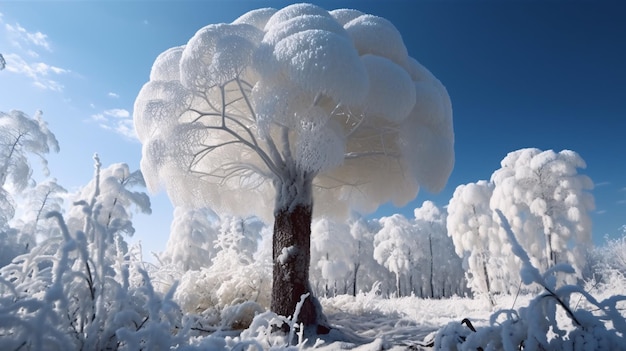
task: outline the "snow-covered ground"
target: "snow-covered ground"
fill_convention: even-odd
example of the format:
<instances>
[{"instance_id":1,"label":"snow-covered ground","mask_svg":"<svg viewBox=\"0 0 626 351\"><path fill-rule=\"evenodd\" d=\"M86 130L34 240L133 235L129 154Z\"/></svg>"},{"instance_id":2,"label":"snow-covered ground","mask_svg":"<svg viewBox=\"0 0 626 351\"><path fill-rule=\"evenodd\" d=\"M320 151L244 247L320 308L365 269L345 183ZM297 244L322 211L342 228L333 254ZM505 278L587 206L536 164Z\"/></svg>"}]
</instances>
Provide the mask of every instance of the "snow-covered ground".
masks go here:
<instances>
[{"instance_id":1,"label":"snow-covered ground","mask_svg":"<svg viewBox=\"0 0 626 351\"><path fill-rule=\"evenodd\" d=\"M241 342L246 337L254 336L258 343L257 347L275 350L291 349L295 350L312 349L325 351L332 350L351 350L366 351L389 350L427 350L433 348L426 345L434 340L436 332L450 323L459 325L458 329L467 333L471 332L469 327L460 323L467 318L477 330L490 326L490 317L497 311L523 308L529 305L536 295L501 295L494 298L495 306L491 306L486 299L461 298L457 297L446 299L424 299L416 297L384 298L374 292L360 294L356 296L344 295L320 299L329 320L335 329L329 336L322 336L317 340L310 340L297 346L289 347L269 337L253 333L254 324L239 336L230 334L236 342ZM625 288L623 282L612 286L605 286L600 289L591 286L585 287L598 301L623 293ZM556 309L556 318L559 326L565 330L573 330L573 324L563 309ZM569 306L579 308L585 306L585 300L573 294ZM621 316L626 318L626 302L622 302L617 304L621 309ZM580 350L598 350L603 348L596 345ZM626 349L626 343L622 343L622 349ZM618 333L624 341L624 336ZM557 337L553 335L548 338Z\"/></svg>"}]
</instances>

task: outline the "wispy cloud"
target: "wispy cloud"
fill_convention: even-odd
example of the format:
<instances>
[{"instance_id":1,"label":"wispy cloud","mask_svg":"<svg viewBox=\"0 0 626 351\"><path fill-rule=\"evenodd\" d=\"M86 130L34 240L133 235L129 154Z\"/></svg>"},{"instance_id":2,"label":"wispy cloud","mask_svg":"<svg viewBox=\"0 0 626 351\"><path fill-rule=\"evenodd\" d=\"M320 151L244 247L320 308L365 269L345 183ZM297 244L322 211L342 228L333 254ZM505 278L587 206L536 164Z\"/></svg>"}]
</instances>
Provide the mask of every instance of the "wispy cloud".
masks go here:
<instances>
[{"instance_id":1,"label":"wispy cloud","mask_svg":"<svg viewBox=\"0 0 626 351\"><path fill-rule=\"evenodd\" d=\"M6 71L18 74L23 75L31 79L36 87L43 89L55 91L63 91L63 85L56 80L58 76L69 73L69 70L41 62L29 62L19 55L17 54L11 53L5 55L6 65Z\"/></svg>"},{"instance_id":2,"label":"wispy cloud","mask_svg":"<svg viewBox=\"0 0 626 351\"><path fill-rule=\"evenodd\" d=\"M596 214L601 215L602 215L608 212L605 210L598 210L597 209Z\"/></svg>"},{"instance_id":3,"label":"wispy cloud","mask_svg":"<svg viewBox=\"0 0 626 351\"><path fill-rule=\"evenodd\" d=\"M111 98L119 98L119 95L117 93L113 92L109 92L108 94L107 92L107 96Z\"/></svg>"},{"instance_id":4,"label":"wispy cloud","mask_svg":"<svg viewBox=\"0 0 626 351\"><path fill-rule=\"evenodd\" d=\"M56 91L61 92L65 86L59 81L60 76L70 73L69 69L62 68L56 65L47 63L41 58L42 54L48 54L52 52L51 44L47 35L39 31L29 31L18 23L7 23L0 14L0 36L11 44L2 50L6 63L5 71L24 76L30 79L35 87L46 90ZM8 51L11 47L13 51Z\"/></svg>"},{"instance_id":5,"label":"wispy cloud","mask_svg":"<svg viewBox=\"0 0 626 351\"><path fill-rule=\"evenodd\" d=\"M34 46L42 48L48 51L52 51L47 35L39 31L35 32L30 32L23 27L18 23L12 25L5 22L5 28L9 36L9 39L12 44L13 45L20 48L24 48L24 43L28 46Z\"/></svg>"},{"instance_id":6,"label":"wispy cloud","mask_svg":"<svg viewBox=\"0 0 626 351\"><path fill-rule=\"evenodd\" d=\"M601 181L603 182L598 182L594 184L596 188L597 187L601 187L610 185L611 183L607 181Z\"/></svg>"},{"instance_id":7,"label":"wispy cloud","mask_svg":"<svg viewBox=\"0 0 626 351\"><path fill-rule=\"evenodd\" d=\"M112 131L132 140L136 140L137 138L134 129L132 118L128 110L116 108L102 111L103 112L91 115L91 120L98 123L97 124L102 128L106 130Z\"/></svg>"}]
</instances>

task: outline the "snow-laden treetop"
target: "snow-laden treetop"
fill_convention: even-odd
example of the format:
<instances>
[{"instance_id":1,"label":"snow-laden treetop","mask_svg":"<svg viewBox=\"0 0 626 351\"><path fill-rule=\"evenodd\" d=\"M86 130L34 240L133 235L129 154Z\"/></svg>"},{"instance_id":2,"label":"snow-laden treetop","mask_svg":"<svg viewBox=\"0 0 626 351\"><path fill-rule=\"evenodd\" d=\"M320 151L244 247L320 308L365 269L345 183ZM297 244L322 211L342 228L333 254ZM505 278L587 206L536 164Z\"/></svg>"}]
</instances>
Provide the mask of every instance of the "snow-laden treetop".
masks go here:
<instances>
[{"instance_id":1,"label":"snow-laden treetop","mask_svg":"<svg viewBox=\"0 0 626 351\"><path fill-rule=\"evenodd\" d=\"M445 185L454 163L452 113L449 97L444 87L431 73L408 54L400 33L387 19L347 9L329 11L310 4L294 4L279 10L268 8L248 12L229 24L212 24L201 29L184 45L166 50L154 61L149 80L141 90L135 102L134 117L136 132L143 145L142 169L151 190L164 184L174 203L205 205L242 214L252 212L260 215L272 213L271 199L289 197L289 187L302 179L313 179L315 203L324 203L315 211L333 214L345 214L348 208L371 212L387 200L401 205L413 199L421 185L436 191Z\"/></svg>"}]
</instances>

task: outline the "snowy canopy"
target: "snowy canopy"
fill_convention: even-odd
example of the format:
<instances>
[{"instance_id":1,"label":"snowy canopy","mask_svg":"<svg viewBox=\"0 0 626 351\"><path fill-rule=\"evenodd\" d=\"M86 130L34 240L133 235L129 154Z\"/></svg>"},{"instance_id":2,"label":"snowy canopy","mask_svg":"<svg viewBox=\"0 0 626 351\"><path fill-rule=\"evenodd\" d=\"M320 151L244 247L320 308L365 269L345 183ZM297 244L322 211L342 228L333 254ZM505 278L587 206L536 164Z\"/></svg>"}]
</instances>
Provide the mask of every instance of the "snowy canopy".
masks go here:
<instances>
[{"instance_id":1,"label":"snowy canopy","mask_svg":"<svg viewBox=\"0 0 626 351\"><path fill-rule=\"evenodd\" d=\"M539 267L551 267L564 258L573 263L577 269L581 269L580 263L585 261L575 257L583 253L570 250L571 242L583 245L591 243L591 220L588 213L594 209L593 197L589 192L594 186L589 177L578 173L578 169L585 168L586 164L580 155L570 149L557 152L550 150L543 151L535 148L526 148L509 153L501 162L502 167L494 172L491 181L496 185L490 201L491 208L501 210L506 217L511 219L511 227L520 236L519 241L532 257L544 257L544 262L533 262Z\"/></svg>"},{"instance_id":2,"label":"snowy canopy","mask_svg":"<svg viewBox=\"0 0 626 351\"><path fill-rule=\"evenodd\" d=\"M248 12L229 24L212 24L202 28L184 45L167 50L156 58L148 80L135 100L134 121L137 134L143 145L142 169L150 190L164 185L174 203L187 206L210 206L218 210L227 209L243 215L252 213L265 216L271 213L271 199L284 197L280 185L300 177L314 177L313 198L324 207L316 207L316 212L344 216L350 208L362 211L372 211L388 200L400 205L412 200L421 186L437 191L445 185L454 163L452 111L449 97L443 85L425 68L409 55L399 32L387 19L347 9L328 11L312 4L294 4L279 10L267 8Z\"/></svg>"}]
</instances>

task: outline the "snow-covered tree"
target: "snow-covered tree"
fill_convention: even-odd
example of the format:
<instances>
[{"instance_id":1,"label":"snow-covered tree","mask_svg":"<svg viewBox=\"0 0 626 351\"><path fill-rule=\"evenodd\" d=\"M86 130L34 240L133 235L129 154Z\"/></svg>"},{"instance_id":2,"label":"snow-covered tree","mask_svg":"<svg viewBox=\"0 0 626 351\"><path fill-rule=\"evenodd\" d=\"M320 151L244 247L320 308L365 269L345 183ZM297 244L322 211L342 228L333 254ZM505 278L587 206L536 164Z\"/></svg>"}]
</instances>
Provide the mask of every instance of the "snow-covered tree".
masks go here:
<instances>
[{"instance_id":1,"label":"snow-covered tree","mask_svg":"<svg viewBox=\"0 0 626 351\"><path fill-rule=\"evenodd\" d=\"M429 297L433 298L442 296L435 290L441 291L445 281L446 275L450 275L454 272L462 271L461 264L461 260L447 260L445 254L449 253L449 240L446 229L446 213L438 208L432 201L424 201L422 205L414 210L414 225L416 229L416 239L421 247L421 255L415 255L421 258L425 265L420 265L421 277L423 281L427 283L427 292ZM444 275L444 269L448 273Z\"/></svg>"},{"instance_id":2,"label":"snow-covered tree","mask_svg":"<svg viewBox=\"0 0 626 351\"><path fill-rule=\"evenodd\" d=\"M20 196L20 207L22 211L22 215L14 220L13 227L20 228L20 231L38 240L57 233L56 226L42 225L43 222L50 223L45 219L48 212L63 212L63 207L64 197L67 192L67 190L57 183L56 179L52 178L39 183L33 187L25 189ZM36 233L41 238L35 238Z\"/></svg>"},{"instance_id":3,"label":"snow-covered tree","mask_svg":"<svg viewBox=\"0 0 626 351\"><path fill-rule=\"evenodd\" d=\"M512 256L505 241L503 242L499 235L499 225L494 223L493 214L489 205L493 189L493 184L482 180L475 183L464 184L457 187L448 205L447 230L453 241L456 253L459 257L463 258L467 268L467 273L466 277L469 285L474 295L487 297L490 302L494 305L493 294L502 291L495 287L497 277L503 275L496 272L503 267L499 267L501 255ZM512 269L516 276L520 268L516 266Z\"/></svg>"},{"instance_id":4,"label":"snow-covered tree","mask_svg":"<svg viewBox=\"0 0 626 351\"><path fill-rule=\"evenodd\" d=\"M159 260L165 265L172 265L182 272L193 270L199 270L204 267L208 268L217 252L214 244L217 239L219 218L215 212L208 208L193 209L181 207L174 208L174 215L170 230L170 234L166 246L165 251L159 255Z\"/></svg>"},{"instance_id":5,"label":"snow-covered tree","mask_svg":"<svg viewBox=\"0 0 626 351\"><path fill-rule=\"evenodd\" d=\"M18 255L26 252L31 247L35 240L31 232L24 232L8 225L16 213L16 206L15 197L20 195L32 182L32 176L33 170L30 163L30 157L39 157L43 166L43 173L48 176L47 162L44 155L51 151L58 152L59 148L58 143L53 133L48 128L47 123L43 120L41 111L37 112L33 119L21 111L13 110L8 113L0 112L0 240L0 263L6 263Z\"/></svg>"},{"instance_id":6,"label":"snow-covered tree","mask_svg":"<svg viewBox=\"0 0 626 351\"><path fill-rule=\"evenodd\" d=\"M209 25L199 30L185 45L172 48L159 55L153 65L148 83L141 89L134 106L135 129L143 146L142 169L152 190L163 184L174 203L189 206L209 206L220 212L226 209L238 215L256 214L265 218L274 217L272 310L280 315L291 315L301 296L309 292L310 232L314 198L316 214L347 215L350 208L372 211L387 200L401 205L415 198L420 185L437 191L445 185L454 163L451 103L445 88L430 72L409 55L398 30L386 19L352 10L327 11L312 4L294 4L279 10L267 8L248 12L229 24ZM309 298L304 303L298 319L306 325L328 325L315 298Z\"/></svg>"},{"instance_id":7,"label":"snow-covered tree","mask_svg":"<svg viewBox=\"0 0 626 351\"><path fill-rule=\"evenodd\" d=\"M324 292L327 296L333 296L337 294L339 288L346 290L348 278L354 269L352 256L355 242L350 234L350 229L348 225L342 222L334 221L326 217L322 217L313 221L311 232L311 262L314 276L317 271L319 274L319 282L323 284Z\"/></svg>"},{"instance_id":8,"label":"snow-covered tree","mask_svg":"<svg viewBox=\"0 0 626 351\"><path fill-rule=\"evenodd\" d=\"M30 156L38 157L42 163L44 175L48 176L47 161L44 156L51 151L58 152L59 148L58 142L55 136L48 128L47 124L42 118L42 112L38 110L33 119L22 111L12 110L8 114L0 111L0 188L8 186L15 191L19 192L26 188L31 180L32 168L29 160Z\"/></svg>"},{"instance_id":9,"label":"snow-covered tree","mask_svg":"<svg viewBox=\"0 0 626 351\"><path fill-rule=\"evenodd\" d=\"M352 281L352 295L355 296L360 291L370 291L373 285L378 282L382 283L388 279L388 271L374 259L374 236L380 229L378 220L368 220L362 217L356 217L349 220L350 232L355 242L352 255L353 260L352 264L354 267Z\"/></svg>"},{"instance_id":10,"label":"snow-covered tree","mask_svg":"<svg viewBox=\"0 0 626 351\"><path fill-rule=\"evenodd\" d=\"M545 151L534 148L526 148L509 153L501 162L501 168L494 172L491 179L495 186L490 204L491 208L501 210L510 222L514 232L520 236L519 240L534 261L533 264L545 270L559 263L566 262L571 264L580 272L585 264L579 247L591 244L591 222L589 214L594 207L593 197L589 191L594 186L589 177L578 173L578 170L586 167L584 160L574 151L564 150L557 153L551 150Z\"/></svg>"},{"instance_id":11,"label":"snow-covered tree","mask_svg":"<svg viewBox=\"0 0 626 351\"><path fill-rule=\"evenodd\" d=\"M73 230L82 230L86 233L96 233L90 228L101 226L106 234L106 240L114 240L114 236L124 234L132 237L135 230L132 224L132 214L129 210L133 207L145 214L151 214L150 200L145 192L133 190L137 187L146 187L143 176L140 170L131 172L128 165L124 163L113 164L102 170L99 157L96 153L94 157L95 165L95 175L93 180L76 194L77 204L82 206L74 206L69 213L68 226ZM94 217L85 217L80 213L86 210L94 212ZM96 222L91 221L95 218Z\"/></svg>"},{"instance_id":12,"label":"snow-covered tree","mask_svg":"<svg viewBox=\"0 0 626 351\"><path fill-rule=\"evenodd\" d=\"M416 238L416 231L413 223L401 214L395 214L388 217L384 217L379 220L381 228L376 234L374 238L374 257L378 263L384 266L395 275L396 281L396 292L398 296L406 295L411 291L413 287L410 276L416 262L420 254L419 248ZM403 277L407 277L409 282L407 287L403 288L402 283Z\"/></svg>"}]
</instances>

